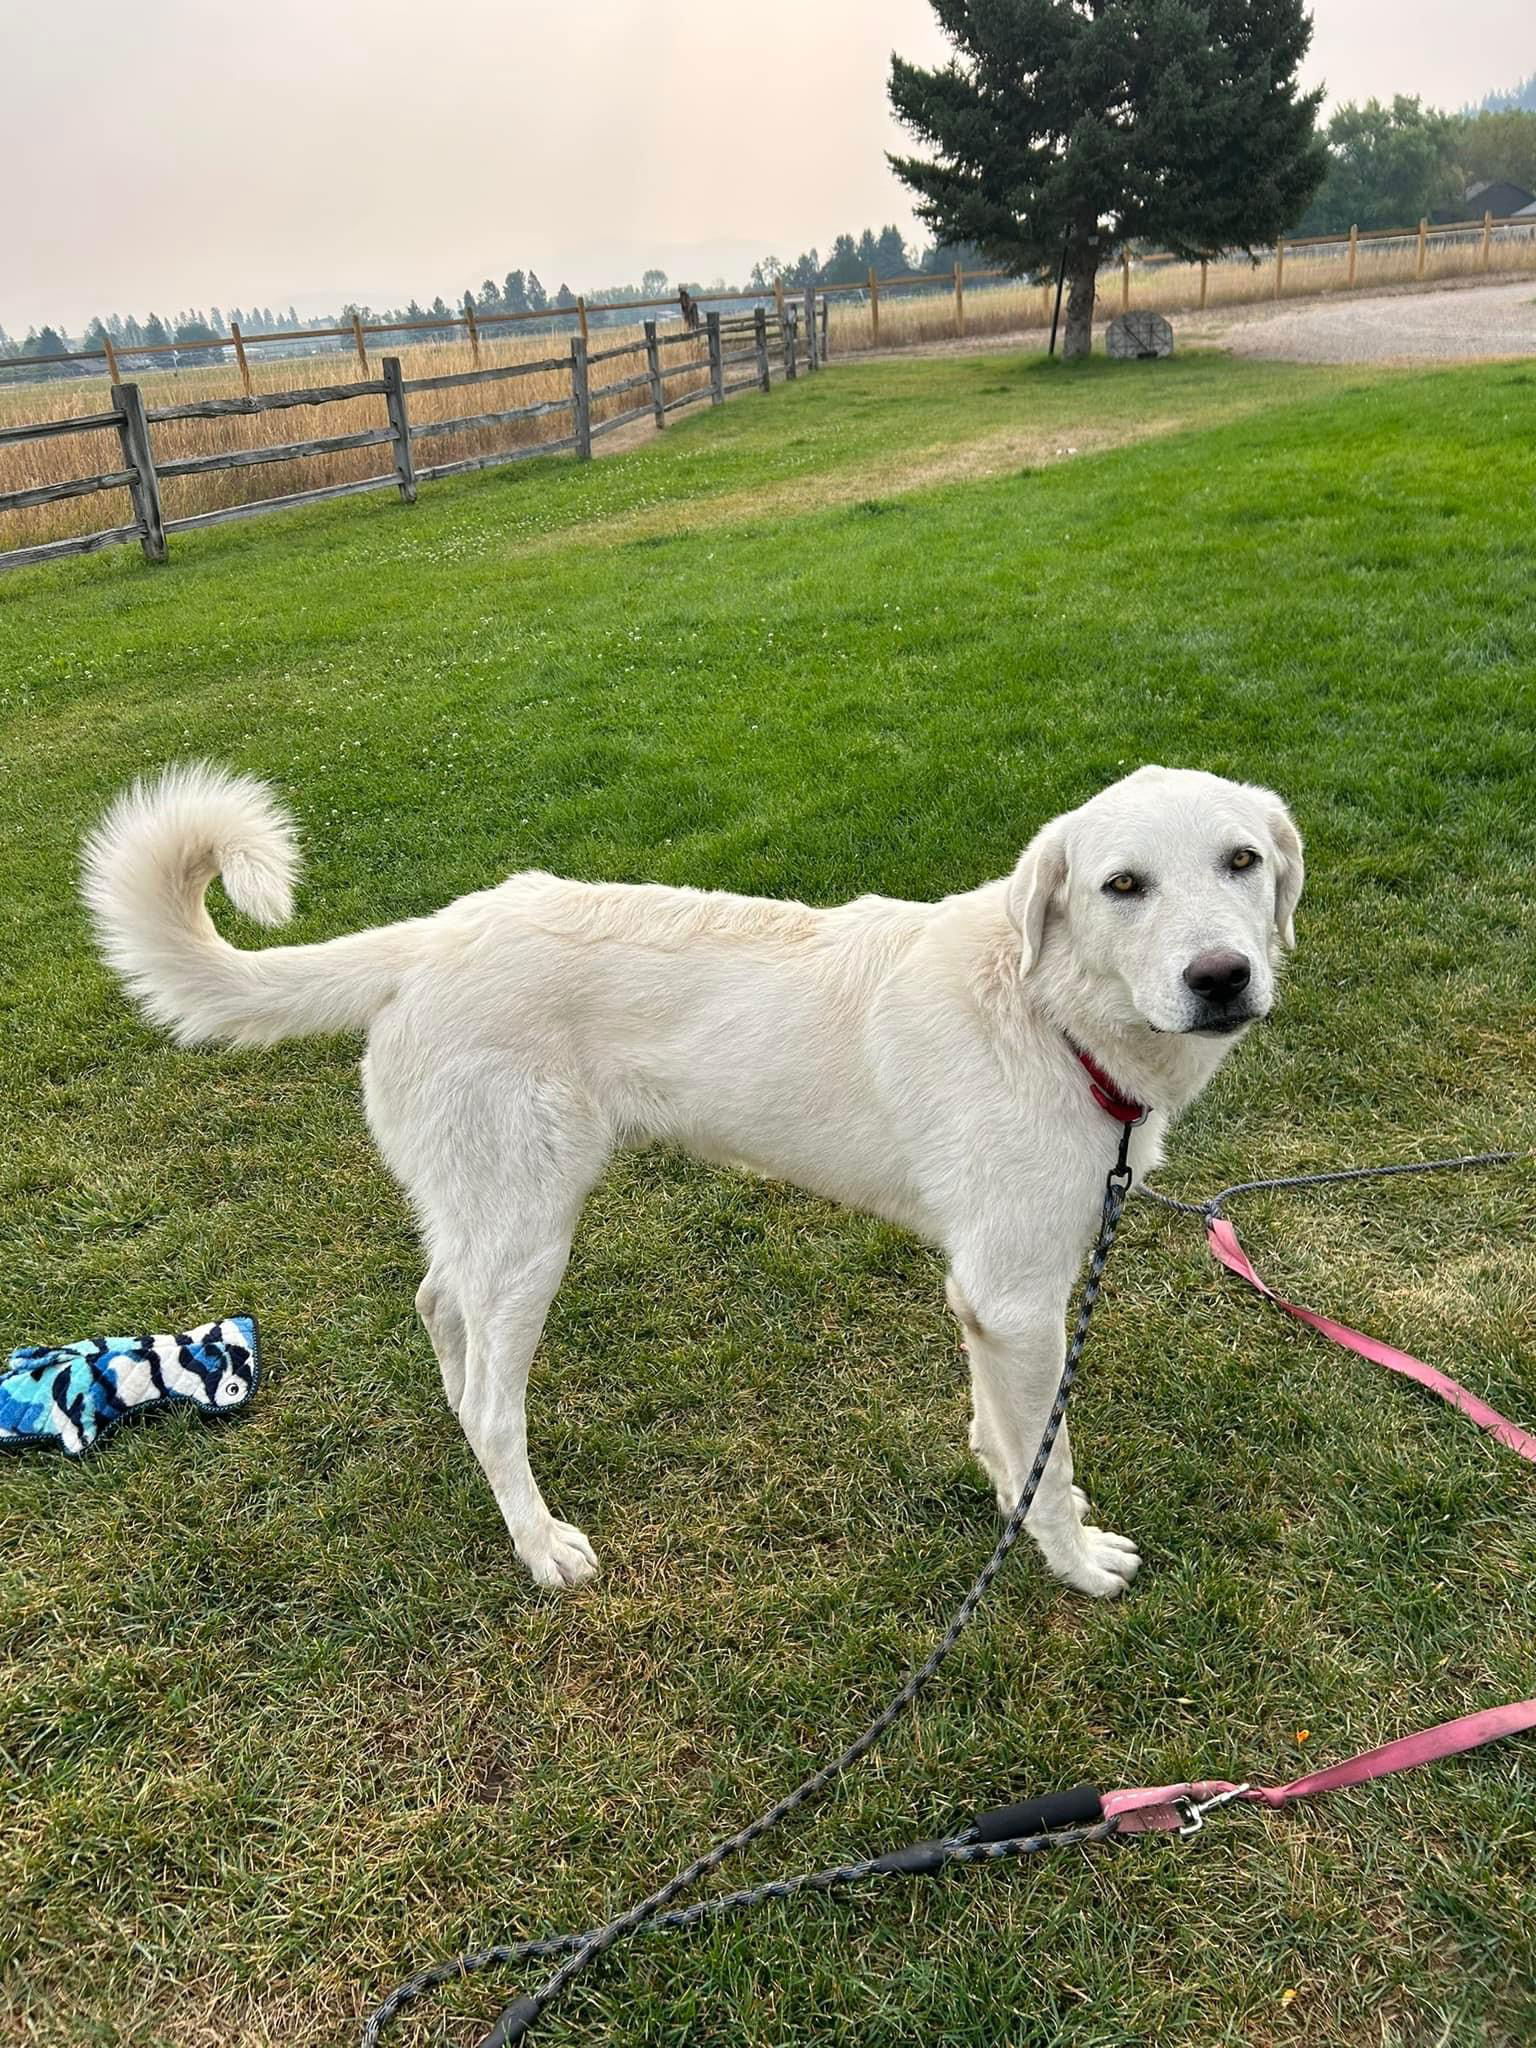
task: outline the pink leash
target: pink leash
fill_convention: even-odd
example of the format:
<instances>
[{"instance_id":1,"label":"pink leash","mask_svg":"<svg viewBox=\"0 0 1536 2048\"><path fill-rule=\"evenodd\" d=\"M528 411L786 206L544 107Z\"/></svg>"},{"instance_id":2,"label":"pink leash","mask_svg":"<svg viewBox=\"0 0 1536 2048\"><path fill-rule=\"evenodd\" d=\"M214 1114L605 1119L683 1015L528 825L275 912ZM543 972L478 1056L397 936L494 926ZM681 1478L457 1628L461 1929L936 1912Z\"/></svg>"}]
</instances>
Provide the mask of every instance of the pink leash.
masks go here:
<instances>
[{"instance_id":1,"label":"pink leash","mask_svg":"<svg viewBox=\"0 0 1536 2048\"><path fill-rule=\"evenodd\" d=\"M1482 1710L1396 1740L1325 1769L1278 1786L1237 1785L1224 1781L1205 1781L1112 1791L1101 1796L1103 1814L1118 1820L1122 1833L1177 1830L1186 1836L1199 1830L1204 1811L1237 1801L1258 1803L1275 1809L1310 1796L1353 1786L1471 1750L1502 1738L1536 1728L1536 1698Z\"/></svg>"},{"instance_id":2,"label":"pink leash","mask_svg":"<svg viewBox=\"0 0 1536 2048\"><path fill-rule=\"evenodd\" d=\"M1205 1812L1237 1801L1279 1808L1306 1797L1359 1784L1445 1758L1536 1727L1535 1698L1485 1709L1401 1738L1341 1763L1275 1787L1212 1780L1111 1791L1102 1796L1103 1815L1118 1821L1121 1832L1172 1831L1188 1836L1200 1830ZM1198 1214L1205 1225L1208 1247L1217 1261L1275 1306L1343 1348L1431 1390L1520 1457L1536 1463L1536 1436L1516 1425L1450 1377L1399 1348L1276 1294L1254 1267L1221 1207L1235 1194L1415 1172L1510 1163L1524 1154L1504 1153L1245 1183L1225 1190L1204 1205L1180 1202L1145 1187L1142 1192L1165 1205Z\"/></svg>"},{"instance_id":3,"label":"pink leash","mask_svg":"<svg viewBox=\"0 0 1536 2048\"><path fill-rule=\"evenodd\" d=\"M1166 1207L1201 1217L1210 1251L1218 1262L1285 1313L1311 1327L1337 1345L1429 1389L1526 1461L1536 1462L1536 1436L1518 1426L1447 1375L1397 1347L1276 1294L1257 1271L1242 1246L1232 1223L1221 1213L1226 1203L1238 1194L1289 1189L1417 1173L1509 1164L1535 1155L1516 1151L1368 1168L1351 1169L1241 1183L1225 1189L1203 1204L1179 1200L1142 1184L1138 1192ZM1119 1105L1103 1104L1115 1116L1123 1114Z\"/></svg>"},{"instance_id":4,"label":"pink leash","mask_svg":"<svg viewBox=\"0 0 1536 2048\"><path fill-rule=\"evenodd\" d=\"M1536 1462L1536 1437L1513 1423L1446 1374L1394 1346L1277 1295L1260 1276L1240 1244L1233 1224L1212 1208L1205 1211L1208 1246L1217 1261L1290 1316L1310 1326L1331 1341L1434 1392L1507 1447L1529 1461Z\"/></svg>"}]
</instances>

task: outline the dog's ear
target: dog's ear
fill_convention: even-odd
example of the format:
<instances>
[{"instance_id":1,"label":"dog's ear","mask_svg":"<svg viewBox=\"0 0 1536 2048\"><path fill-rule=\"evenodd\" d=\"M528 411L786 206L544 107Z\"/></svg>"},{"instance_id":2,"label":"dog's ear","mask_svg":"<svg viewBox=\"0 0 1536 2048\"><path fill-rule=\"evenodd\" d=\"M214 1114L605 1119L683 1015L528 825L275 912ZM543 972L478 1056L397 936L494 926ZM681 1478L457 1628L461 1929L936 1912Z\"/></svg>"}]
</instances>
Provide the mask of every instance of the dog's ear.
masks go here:
<instances>
[{"instance_id":1,"label":"dog's ear","mask_svg":"<svg viewBox=\"0 0 1536 2048\"><path fill-rule=\"evenodd\" d=\"M1055 819L1042 828L1021 856L1008 885L1006 902L1009 916L1019 931L1021 941L1020 974L1028 974L1039 958L1048 911L1064 890L1067 878L1065 835L1061 819Z\"/></svg>"},{"instance_id":2,"label":"dog's ear","mask_svg":"<svg viewBox=\"0 0 1536 2048\"><path fill-rule=\"evenodd\" d=\"M1302 891L1305 873L1302 841L1296 825L1283 801L1271 792L1266 792L1267 819L1276 859L1274 924L1282 944L1288 950L1295 944L1294 913Z\"/></svg>"}]
</instances>

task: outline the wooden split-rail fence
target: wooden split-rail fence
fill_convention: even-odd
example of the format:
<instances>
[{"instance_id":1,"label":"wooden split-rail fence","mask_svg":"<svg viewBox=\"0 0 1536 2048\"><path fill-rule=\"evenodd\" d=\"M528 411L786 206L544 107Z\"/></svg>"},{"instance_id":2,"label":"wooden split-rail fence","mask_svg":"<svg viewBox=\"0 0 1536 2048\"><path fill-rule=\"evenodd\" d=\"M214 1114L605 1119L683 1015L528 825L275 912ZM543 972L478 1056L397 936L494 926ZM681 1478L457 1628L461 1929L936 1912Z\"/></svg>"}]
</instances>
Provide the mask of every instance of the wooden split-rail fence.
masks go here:
<instances>
[{"instance_id":1,"label":"wooden split-rail fence","mask_svg":"<svg viewBox=\"0 0 1536 2048\"><path fill-rule=\"evenodd\" d=\"M127 490L133 519L91 533L0 553L0 569L25 566L137 541L149 562L166 560L168 535L322 500L394 488L405 503L414 502L422 482L562 452L589 460L595 440L647 415L663 428L670 414L707 399L716 406L743 390L769 391L774 377L795 380L802 365L813 373L825 358L825 300L818 333L815 296L807 290L804 309L783 300L736 317L710 311L698 327L659 332L655 321L644 322L642 339L596 350L578 333L564 355L433 376L405 377L399 357L382 357L379 378L148 408L137 383L113 383L110 412L0 427L0 445L112 429L121 437L120 468L0 495L0 513L96 493ZM368 477L169 519L162 513L160 485L164 479L315 457L376 446L390 451L391 467ZM151 430L162 423L264 413L382 397L388 424L357 432L179 458L155 457ZM409 410L412 393L511 384L518 378L568 370L569 394L540 402L412 423ZM503 430L562 415L567 431L555 438L513 443L459 460L423 463L418 457L444 436ZM594 422L593 405L618 396L634 401ZM642 358L643 367L594 383L592 374ZM676 390L678 378L708 372L697 387Z\"/></svg>"}]
</instances>

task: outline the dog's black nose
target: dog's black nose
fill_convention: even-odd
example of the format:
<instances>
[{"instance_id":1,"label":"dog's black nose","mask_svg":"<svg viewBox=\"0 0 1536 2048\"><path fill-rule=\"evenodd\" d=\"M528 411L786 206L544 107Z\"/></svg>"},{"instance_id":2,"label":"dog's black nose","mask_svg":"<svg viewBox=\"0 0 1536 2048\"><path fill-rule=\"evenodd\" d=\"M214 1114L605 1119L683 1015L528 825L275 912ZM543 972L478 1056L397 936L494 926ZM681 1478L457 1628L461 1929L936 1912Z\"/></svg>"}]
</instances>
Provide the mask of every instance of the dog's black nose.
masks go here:
<instances>
[{"instance_id":1,"label":"dog's black nose","mask_svg":"<svg viewBox=\"0 0 1536 2048\"><path fill-rule=\"evenodd\" d=\"M1191 991L1212 1004L1222 1006L1229 1004L1247 987L1251 977L1251 964L1245 956L1232 950L1212 950L1197 956L1184 970L1183 979Z\"/></svg>"}]
</instances>

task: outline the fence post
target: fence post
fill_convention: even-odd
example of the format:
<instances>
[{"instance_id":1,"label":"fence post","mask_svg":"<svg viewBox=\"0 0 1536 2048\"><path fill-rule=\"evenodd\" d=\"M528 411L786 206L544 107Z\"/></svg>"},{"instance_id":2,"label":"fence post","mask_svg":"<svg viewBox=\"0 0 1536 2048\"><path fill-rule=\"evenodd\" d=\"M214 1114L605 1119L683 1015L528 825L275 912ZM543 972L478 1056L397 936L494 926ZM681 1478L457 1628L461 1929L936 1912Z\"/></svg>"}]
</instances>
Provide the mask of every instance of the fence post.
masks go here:
<instances>
[{"instance_id":1,"label":"fence post","mask_svg":"<svg viewBox=\"0 0 1536 2048\"><path fill-rule=\"evenodd\" d=\"M110 381L114 386L120 384L121 380L115 348L110 336L103 330L102 338L103 352L107 365Z\"/></svg>"},{"instance_id":2,"label":"fence post","mask_svg":"<svg viewBox=\"0 0 1536 2048\"><path fill-rule=\"evenodd\" d=\"M829 358L829 316L830 296L824 292L821 299L821 359L824 364Z\"/></svg>"},{"instance_id":3,"label":"fence post","mask_svg":"<svg viewBox=\"0 0 1536 2048\"><path fill-rule=\"evenodd\" d=\"M406 395L399 357L386 356L381 359L381 371L388 419L393 437L392 449L401 500L408 504L415 502L417 496Z\"/></svg>"},{"instance_id":4,"label":"fence post","mask_svg":"<svg viewBox=\"0 0 1536 2048\"><path fill-rule=\"evenodd\" d=\"M1126 312L1130 309L1131 262L1128 242L1122 249L1122 312Z\"/></svg>"},{"instance_id":5,"label":"fence post","mask_svg":"<svg viewBox=\"0 0 1536 2048\"><path fill-rule=\"evenodd\" d=\"M470 295L466 293L463 306L472 352L472 358L477 367L480 362L480 349L478 328L473 301Z\"/></svg>"},{"instance_id":6,"label":"fence post","mask_svg":"<svg viewBox=\"0 0 1536 2048\"><path fill-rule=\"evenodd\" d=\"M586 343L579 334L571 338L571 368L575 453L578 459L585 460L591 458L591 428L588 367Z\"/></svg>"},{"instance_id":7,"label":"fence post","mask_svg":"<svg viewBox=\"0 0 1536 2048\"><path fill-rule=\"evenodd\" d=\"M125 466L137 472L130 489L145 559L152 562L165 562L167 551L157 475L154 466L141 390L137 383L115 384L111 389L112 406L118 417Z\"/></svg>"},{"instance_id":8,"label":"fence post","mask_svg":"<svg viewBox=\"0 0 1536 2048\"><path fill-rule=\"evenodd\" d=\"M1205 310L1207 303L1208 281L1208 259L1202 258L1200 265L1200 284L1199 307L1201 311Z\"/></svg>"},{"instance_id":9,"label":"fence post","mask_svg":"<svg viewBox=\"0 0 1536 2048\"><path fill-rule=\"evenodd\" d=\"M1427 220L1422 216L1418 224L1415 275L1417 279L1422 280L1425 270L1427 231Z\"/></svg>"},{"instance_id":10,"label":"fence post","mask_svg":"<svg viewBox=\"0 0 1536 2048\"><path fill-rule=\"evenodd\" d=\"M754 309L754 342L756 351L758 379L761 391L768 392L771 388L771 379L767 340L767 325L765 308L759 303Z\"/></svg>"},{"instance_id":11,"label":"fence post","mask_svg":"<svg viewBox=\"0 0 1536 2048\"><path fill-rule=\"evenodd\" d=\"M807 368L812 374L820 368L819 360L815 294L814 287L807 287L805 293L805 304Z\"/></svg>"},{"instance_id":12,"label":"fence post","mask_svg":"<svg viewBox=\"0 0 1536 2048\"><path fill-rule=\"evenodd\" d=\"M1273 293L1274 298L1278 300L1282 295L1285 246L1284 238L1276 240L1276 260Z\"/></svg>"},{"instance_id":13,"label":"fence post","mask_svg":"<svg viewBox=\"0 0 1536 2048\"><path fill-rule=\"evenodd\" d=\"M231 321L230 332L242 384L244 395L248 398L253 394L248 362L246 357L243 339L238 322Z\"/></svg>"},{"instance_id":14,"label":"fence post","mask_svg":"<svg viewBox=\"0 0 1536 2048\"><path fill-rule=\"evenodd\" d=\"M868 286L870 298L871 318L871 347L878 347L879 339L879 279L874 267L870 266L868 272Z\"/></svg>"},{"instance_id":15,"label":"fence post","mask_svg":"<svg viewBox=\"0 0 1536 2048\"><path fill-rule=\"evenodd\" d=\"M1485 211L1483 227L1482 249L1481 253L1482 267L1485 271L1490 268L1493 219L1492 211Z\"/></svg>"},{"instance_id":16,"label":"fence post","mask_svg":"<svg viewBox=\"0 0 1536 2048\"><path fill-rule=\"evenodd\" d=\"M1349 233L1349 246L1347 284L1350 288L1356 284L1357 272L1358 243L1359 233L1357 224L1352 224Z\"/></svg>"},{"instance_id":17,"label":"fence post","mask_svg":"<svg viewBox=\"0 0 1536 2048\"><path fill-rule=\"evenodd\" d=\"M643 323L647 372L654 419L658 430L665 427L665 407L656 324L653 318Z\"/></svg>"},{"instance_id":18,"label":"fence post","mask_svg":"<svg viewBox=\"0 0 1536 2048\"><path fill-rule=\"evenodd\" d=\"M706 332L712 405L719 405L724 403L722 349L720 327L720 314L718 310L712 310L706 313Z\"/></svg>"},{"instance_id":19,"label":"fence post","mask_svg":"<svg viewBox=\"0 0 1536 2048\"><path fill-rule=\"evenodd\" d=\"M795 380L797 376L797 364L796 335L797 319L796 308L787 307L782 328L784 367L786 380Z\"/></svg>"},{"instance_id":20,"label":"fence post","mask_svg":"<svg viewBox=\"0 0 1536 2048\"><path fill-rule=\"evenodd\" d=\"M782 333L785 320L786 308L786 301L782 277L775 277L773 285L777 314Z\"/></svg>"},{"instance_id":21,"label":"fence post","mask_svg":"<svg viewBox=\"0 0 1536 2048\"><path fill-rule=\"evenodd\" d=\"M589 339L588 323L586 302L584 296L578 296L576 306L580 337L585 345Z\"/></svg>"},{"instance_id":22,"label":"fence post","mask_svg":"<svg viewBox=\"0 0 1536 2048\"><path fill-rule=\"evenodd\" d=\"M369 368L360 314L354 310L352 321L353 336L356 352L365 378L367 378Z\"/></svg>"}]
</instances>

